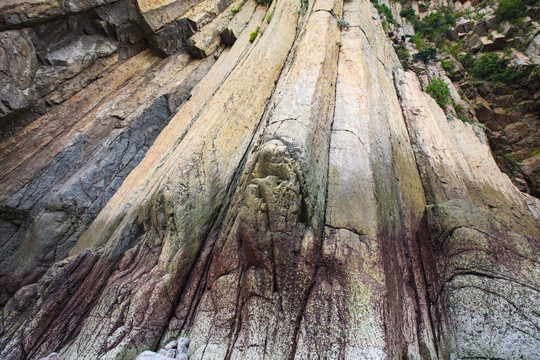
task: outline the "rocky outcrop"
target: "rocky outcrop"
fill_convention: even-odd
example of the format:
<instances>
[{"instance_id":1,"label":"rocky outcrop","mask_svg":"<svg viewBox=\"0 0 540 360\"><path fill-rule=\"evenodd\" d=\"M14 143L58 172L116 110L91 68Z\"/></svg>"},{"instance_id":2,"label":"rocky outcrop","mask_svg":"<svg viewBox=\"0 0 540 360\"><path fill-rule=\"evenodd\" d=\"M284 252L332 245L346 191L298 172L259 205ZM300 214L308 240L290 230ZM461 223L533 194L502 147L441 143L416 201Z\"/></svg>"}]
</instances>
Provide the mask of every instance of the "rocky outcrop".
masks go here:
<instances>
[{"instance_id":1,"label":"rocky outcrop","mask_svg":"<svg viewBox=\"0 0 540 360\"><path fill-rule=\"evenodd\" d=\"M539 200L519 192L507 177L501 173L491 156L488 146L477 137L472 126L456 119L446 120L442 111L427 94L422 93L413 75L398 71L395 79L412 143L429 204L426 209L427 232L421 235L420 243L430 300L434 306L432 310L435 328L440 335L440 352L443 358L456 353L461 357L515 358L534 358L536 352L538 319L534 314L538 306L538 296L536 272L539 231L538 218L534 215L538 210ZM444 154L439 152L440 147L445 149Z\"/></svg>"},{"instance_id":2,"label":"rocky outcrop","mask_svg":"<svg viewBox=\"0 0 540 360\"><path fill-rule=\"evenodd\" d=\"M13 89L6 93L6 123L19 124L0 140L0 285L1 297L0 358L5 359L102 359L382 359L535 358L538 349L540 201L519 191L497 167L482 128L448 116L420 86L439 71L428 65L420 75L403 69L379 14L371 2L330 0L309 1L281 0L266 7L252 1L231 3L162 1L117 2L108 4L88 2L33 12L28 10L45 2L27 2L12 11L22 23L6 22L1 44L22 49L10 54L1 79ZM68 12L79 22L87 15L104 31L74 33L64 41L50 34ZM133 9L122 23L113 8ZM49 67L57 80L39 82ZM158 46L157 36L168 39Z\"/></svg>"}]
</instances>

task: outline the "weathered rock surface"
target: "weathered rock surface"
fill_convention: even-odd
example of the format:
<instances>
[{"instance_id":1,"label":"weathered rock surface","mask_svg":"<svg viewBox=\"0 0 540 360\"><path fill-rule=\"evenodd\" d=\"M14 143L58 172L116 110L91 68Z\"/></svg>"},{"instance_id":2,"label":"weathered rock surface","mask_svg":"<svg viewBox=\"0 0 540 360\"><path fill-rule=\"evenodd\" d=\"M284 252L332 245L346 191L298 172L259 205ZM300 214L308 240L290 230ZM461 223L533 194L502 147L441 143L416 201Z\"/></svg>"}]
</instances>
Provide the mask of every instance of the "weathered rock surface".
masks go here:
<instances>
[{"instance_id":1,"label":"weathered rock surface","mask_svg":"<svg viewBox=\"0 0 540 360\"><path fill-rule=\"evenodd\" d=\"M163 0L58 2L42 0L3 4L0 35L3 91L1 103L6 130L0 144L0 300L1 307L0 358L5 359L203 359L459 359L464 358L535 359L540 345L540 280L538 273L540 246L540 200L520 192L497 167L482 129L448 116L421 88L417 74L403 70L374 6L368 0L279 1L267 8L248 2ZM524 130L501 116L496 130L517 141ZM498 113L487 106L477 111L495 119ZM433 66L426 66L424 77L433 76ZM430 2L421 4L425 13L432 10ZM252 44L250 34L258 28L259 34ZM242 4L242 9L230 20L231 12Z\"/></svg>"},{"instance_id":2,"label":"weathered rock surface","mask_svg":"<svg viewBox=\"0 0 540 360\"><path fill-rule=\"evenodd\" d=\"M37 57L34 50L34 47L28 35L23 32L15 31L5 31L0 33L0 61L1 59L0 80L1 91L0 98L0 118L18 110L24 109L37 100L36 87L34 80L38 65Z\"/></svg>"},{"instance_id":3,"label":"weathered rock surface","mask_svg":"<svg viewBox=\"0 0 540 360\"><path fill-rule=\"evenodd\" d=\"M538 310L538 242L540 230L537 214L539 207L539 200L519 192L496 165L487 146L478 139L471 126L456 119L447 121L442 111L429 96L421 92L414 75L397 71L396 83L428 201L427 214L428 229L420 243L423 254L430 301L434 306L432 313L435 328L440 335L440 352L443 357L457 354L462 357L534 358L537 344L538 318L535 314Z\"/></svg>"}]
</instances>

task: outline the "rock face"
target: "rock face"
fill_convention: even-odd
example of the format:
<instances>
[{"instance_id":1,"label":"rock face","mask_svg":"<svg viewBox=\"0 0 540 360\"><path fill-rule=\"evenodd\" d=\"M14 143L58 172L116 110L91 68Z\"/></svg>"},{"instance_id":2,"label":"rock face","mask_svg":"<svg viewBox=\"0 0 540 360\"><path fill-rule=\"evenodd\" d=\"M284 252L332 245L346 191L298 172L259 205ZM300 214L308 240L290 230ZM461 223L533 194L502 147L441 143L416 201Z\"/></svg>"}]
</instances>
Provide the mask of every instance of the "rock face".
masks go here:
<instances>
[{"instance_id":1,"label":"rock face","mask_svg":"<svg viewBox=\"0 0 540 360\"><path fill-rule=\"evenodd\" d=\"M5 359L219 359L458 359L462 358L535 359L540 345L540 277L540 200L520 192L497 167L481 128L448 117L433 99L422 90L416 73L403 69L374 6L368 0L277 1L267 7L251 2L122 1L44 1L6 2L0 21L2 100L1 104L0 177L0 358Z\"/></svg>"}]
</instances>

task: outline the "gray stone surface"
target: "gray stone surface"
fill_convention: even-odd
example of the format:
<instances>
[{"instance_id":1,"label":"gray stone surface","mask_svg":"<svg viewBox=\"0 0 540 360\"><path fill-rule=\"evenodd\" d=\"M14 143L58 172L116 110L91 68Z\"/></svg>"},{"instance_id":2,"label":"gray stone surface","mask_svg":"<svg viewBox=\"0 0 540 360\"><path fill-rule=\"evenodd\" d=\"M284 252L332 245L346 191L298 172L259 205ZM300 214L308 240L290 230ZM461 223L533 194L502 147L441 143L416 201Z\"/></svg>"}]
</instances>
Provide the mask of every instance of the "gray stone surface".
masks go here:
<instances>
[{"instance_id":1,"label":"gray stone surface","mask_svg":"<svg viewBox=\"0 0 540 360\"><path fill-rule=\"evenodd\" d=\"M26 108L32 105L37 99L34 80L38 66L38 61L33 44L29 36L23 31L18 31L17 30L0 32L0 123L2 118L12 113Z\"/></svg>"}]
</instances>

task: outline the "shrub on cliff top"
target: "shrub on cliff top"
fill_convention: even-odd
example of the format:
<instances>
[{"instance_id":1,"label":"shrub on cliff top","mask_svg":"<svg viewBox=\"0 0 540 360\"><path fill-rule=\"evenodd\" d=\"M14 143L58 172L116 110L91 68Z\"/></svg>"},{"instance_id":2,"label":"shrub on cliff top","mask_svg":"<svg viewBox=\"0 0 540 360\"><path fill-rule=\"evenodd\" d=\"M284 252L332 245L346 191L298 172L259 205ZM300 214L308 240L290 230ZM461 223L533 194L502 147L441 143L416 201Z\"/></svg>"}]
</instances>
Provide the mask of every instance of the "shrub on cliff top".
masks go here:
<instances>
[{"instance_id":1,"label":"shrub on cliff top","mask_svg":"<svg viewBox=\"0 0 540 360\"><path fill-rule=\"evenodd\" d=\"M417 19L417 17L413 8L409 8L405 9L400 12L400 16L405 18L411 21L413 21Z\"/></svg>"},{"instance_id":2,"label":"shrub on cliff top","mask_svg":"<svg viewBox=\"0 0 540 360\"><path fill-rule=\"evenodd\" d=\"M393 15L391 10L387 5L383 4L379 4L378 0L371 0L371 1L376 9L377 9L378 13L385 16L388 22L394 24L394 25L398 25Z\"/></svg>"},{"instance_id":3,"label":"shrub on cliff top","mask_svg":"<svg viewBox=\"0 0 540 360\"><path fill-rule=\"evenodd\" d=\"M525 3L521 0L500 0L497 8L495 12L499 20L504 20L515 21L525 16L526 12L526 7Z\"/></svg>"},{"instance_id":4,"label":"shrub on cliff top","mask_svg":"<svg viewBox=\"0 0 540 360\"><path fill-rule=\"evenodd\" d=\"M476 60L472 54L470 53L465 53L467 54L463 54L458 57L458 61L465 67L465 69L469 70L473 68L475 64Z\"/></svg>"},{"instance_id":5,"label":"shrub on cliff top","mask_svg":"<svg viewBox=\"0 0 540 360\"><path fill-rule=\"evenodd\" d=\"M522 80L527 74L527 70L519 71L513 67L508 67L510 60L506 58L502 58L496 53L487 53L476 61L471 71L477 77L492 81L496 81L509 84Z\"/></svg>"},{"instance_id":6,"label":"shrub on cliff top","mask_svg":"<svg viewBox=\"0 0 540 360\"><path fill-rule=\"evenodd\" d=\"M498 54L493 52L486 54L476 61L476 62L472 68L472 73L478 77L490 80L504 72L506 70L509 60L500 58Z\"/></svg>"},{"instance_id":7,"label":"shrub on cliff top","mask_svg":"<svg viewBox=\"0 0 540 360\"><path fill-rule=\"evenodd\" d=\"M433 47L429 47L428 49L422 50L417 53L413 55L413 60L416 61L421 60L425 63L428 63L433 60L437 60L437 49Z\"/></svg>"},{"instance_id":8,"label":"shrub on cliff top","mask_svg":"<svg viewBox=\"0 0 540 360\"><path fill-rule=\"evenodd\" d=\"M448 31L455 25L456 21L453 15L451 10L445 10L440 12L435 12L428 15L422 20L418 20L417 18L411 17L415 31L421 36L429 40L434 41L445 36Z\"/></svg>"},{"instance_id":9,"label":"shrub on cliff top","mask_svg":"<svg viewBox=\"0 0 540 360\"><path fill-rule=\"evenodd\" d=\"M443 80L439 79L433 79L430 83L426 88L426 92L431 95L431 96L437 103L441 107L443 107L449 103L450 97L450 92L447 84Z\"/></svg>"}]
</instances>

